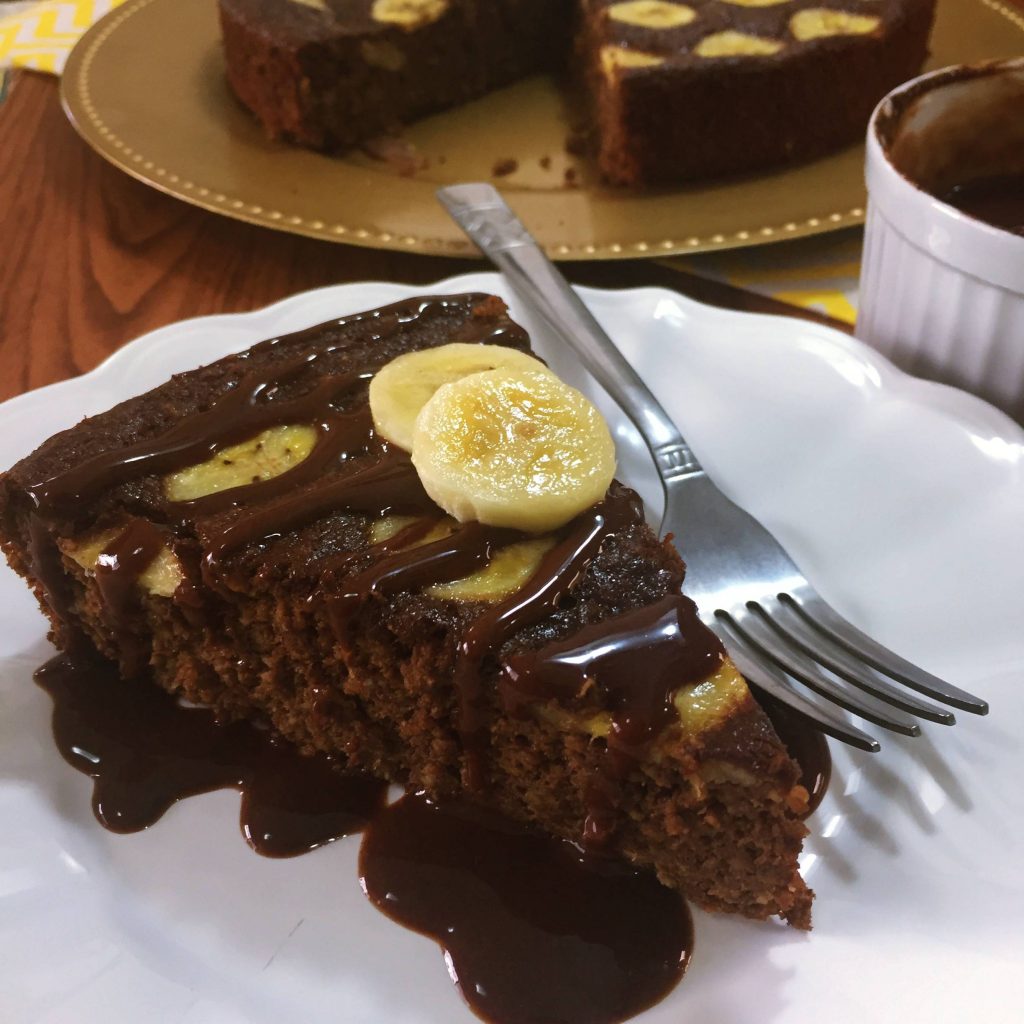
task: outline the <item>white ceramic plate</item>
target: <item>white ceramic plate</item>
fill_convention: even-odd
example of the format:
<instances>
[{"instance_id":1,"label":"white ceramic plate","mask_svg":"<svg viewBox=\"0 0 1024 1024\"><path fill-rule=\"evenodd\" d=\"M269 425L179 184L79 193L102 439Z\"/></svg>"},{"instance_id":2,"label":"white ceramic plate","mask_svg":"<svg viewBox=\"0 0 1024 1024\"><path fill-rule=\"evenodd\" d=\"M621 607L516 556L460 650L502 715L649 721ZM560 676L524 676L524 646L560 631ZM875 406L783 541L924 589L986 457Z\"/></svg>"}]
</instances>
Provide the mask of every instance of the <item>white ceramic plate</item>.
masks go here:
<instances>
[{"instance_id":1,"label":"white ceramic plate","mask_svg":"<svg viewBox=\"0 0 1024 1024\"><path fill-rule=\"evenodd\" d=\"M993 409L960 392L911 380L853 339L807 322L713 310L663 290L583 292L585 298L676 418L716 480L775 531L826 596L861 627L927 668L991 699L988 719L967 716L952 730L930 725L918 741L884 736L881 755L856 754L834 745L835 775L802 856L805 876L818 893L813 934L697 913L695 958L682 985L642 1021L707 1024L1018 1021L1023 999L1022 881L1024 676L1024 431ZM0 1019L21 1024L277 1024L288 1021L364 1024L473 1024L448 977L437 945L380 916L361 895L356 873L357 839L294 860L274 861L252 855L237 830L237 793L221 792L183 802L146 833L116 837L91 817L89 781L60 760L49 734L50 699L31 683L31 671L49 655L41 616L20 581L0 567L0 970ZM0 467L9 465L54 431L188 369L268 337L419 292L508 291L494 274L476 274L418 290L390 284L348 285L311 292L254 313L192 320L153 332L128 346L90 374L22 396L0 407ZM612 414L624 475L656 505L655 479L630 427ZM538 349L565 376L598 392L512 300L513 313L531 329Z\"/></svg>"}]
</instances>

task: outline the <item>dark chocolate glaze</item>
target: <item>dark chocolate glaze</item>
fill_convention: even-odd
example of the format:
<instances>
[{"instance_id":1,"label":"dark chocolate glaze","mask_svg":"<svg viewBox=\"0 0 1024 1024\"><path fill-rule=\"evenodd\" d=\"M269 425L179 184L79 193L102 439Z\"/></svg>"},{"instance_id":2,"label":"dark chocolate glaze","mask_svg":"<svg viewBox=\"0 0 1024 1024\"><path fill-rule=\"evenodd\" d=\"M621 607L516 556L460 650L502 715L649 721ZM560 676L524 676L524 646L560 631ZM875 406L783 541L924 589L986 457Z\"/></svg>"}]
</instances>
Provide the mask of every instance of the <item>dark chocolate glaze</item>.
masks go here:
<instances>
[{"instance_id":1,"label":"dark chocolate glaze","mask_svg":"<svg viewBox=\"0 0 1024 1024\"><path fill-rule=\"evenodd\" d=\"M467 782L470 788L480 790L485 784L484 757L487 744L488 714L483 692L482 671L485 660L517 633L551 614L572 591L605 542L616 532L627 529L642 518L642 508L636 495L614 481L606 498L570 523L562 540L544 556L536 572L524 586L480 615L469 628L459 645L454 679L459 699L459 732L466 752Z\"/></svg>"},{"instance_id":2,"label":"dark chocolate glaze","mask_svg":"<svg viewBox=\"0 0 1024 1024\"><path fill-rule=\"evenodd\" d=\"M419 546L396 551L379 560L365 570L343 581L343 589L335 590L327 578L321 585L321 591L339 628L345 617L369 599L386 600L404 591L415 591L434 584L450 582L463 578L488 565L497 549L521 539L522 535L519 531L484 526L471 521L456 528L448 536Z\"/></svg>"},{"instance_id":3,"label":"dark chocolate glaze","mask_svg":"<svg viewBox=\"0 0 1024 1024\"><path fill-rule=\"evenodd\" d=\"M415 298L269 340L236 357L242 365L274 348L297 354L271 362L243 376L209 407L134 445L100 453L63 472L26 487L26 497L34 512L30 519L32 568L43 586L45 599L65 628L64 645L88 649L70 609L60 554L45 527L52 519L72 514L104 491L142 477L166 474L204 461L224 447L250 439L269 427L299 423L315 423L319 437L309 457L279 476L184 502L166 504L166 516L182 529L185 516L201 516L195 527L204 548L203 579L220 591L220 558L248 544L268 541L337 509L379 516L388 512L438 513L425 493L406 454L391 448L374 434L363 388L378 367L324 376L302 391L303 379L320 360L344 347L324 340L325 330L370 321L373 342L383 341L406 325L443 313L451 305L465 306L466 296ZM465 322L454 341L526 344L526 334L517 325L480 319ZM226 524L219 514L238 509ZM351 411L340 406L362 399ZM284 389L298 387L297 396Z\"/></svg>"},{"instance_id":4,"label":"dark chocolate glaze","mask_svg":"<svg viewBox=\"0 0 1024 1024\"><path fill-rule=\"evenodd\" d=\"M244 722L220 724L210 710L185 707L146 678L123 682L109 662L56 657L36 672L36 680L54 699L53 732L59 751L72 766L94 779L93 808L97 819L110 830L127 834L153 825L173 803L185 797L230 786L242 791L241 828L248 842L258 853L278 857L295 856L362 829L385 798L386 784L362 775L344 775L325 756L304 757L289 745L275 741L269 732Z\"/></svg>"},{"instance_id":5,"label":"dark chocolate glaze","mask_svg":"<svg viewBox=\"0 0 1024 1024\"><path fill-rule=\"evenodd\" d=\"M247 545L271 541L334 511L361 513L373 517L391 514L438 514L438 508L427 495L407 454L382 444L377 460L347 476L332 479L300 491L277 502L247 506L240 516L227 523L200 521L198 532L205 551L203 567L204 577L215 579L219 569L218 563L227 554ZM285 479L286 473L275 479Z\"/></svg>"},{"instance_id":6,"label":"dark chocolate glaze","mask_svg":"<svg viewBox=\"0 0 1024 1024\"><path fill-rule=\"evenodd\" d=\"M271 363L246 375L204 412L191 416L155 437L124 448L102 452L61 473L30 486L26 491L34 506L44 518L89 501L102 492L139 477L166 474L203 461L223 447L249 439L268 427L293 423L320 423L331 417L335 403L371 377L376 367L368 366L355 373L329 375L316 382L311 389L294 398L284 398L278 393L283 386L299 379L321 359L340 350L341 345L325 343L322 336L328 327L342 328L359 322L374 321L373 341L382 341L404 326L439 313L454 303L464 306L465 296L416 297L374 310L345 317L263 342L237 357L242 363L275 348L300 348L308 340L311 347L287 359ZM467 324L456 340L499 343L503 341L524 342L526 333L510 322L494 325L482 322ZM298 477L292 476L284 487L290 486ZM299 473L302 463L289 472Z\"/></svg>"},{"instance_id":7,"label":"dark chocolate glaze","mask_svg":"<svg viewBox=\"0 0 1024 1024\"><path fill-rule=\"evenodd\" d=\"M1019 174L984 178L970 181L953 187L942 197L943 201L972 217L985 223L1024 237L1024 173Z\"/></svg>"},{"instance_id":8,"label":"dark chocolate glaze","mask_svg":"<svg viewBox=\"0 0 1024 1024\"><path fill-rule=\"evenodd\" d=\"M522 703L551 699L569 705L591 687L597 693L596 707L612 712L612 726L607 746L631 759L641 758L657 735L678 716L673 698L681 687L709 677L721 664L725 652L714 633L702 627L694 603L681 595L670 595L653 604L586 627L566 640L510 657L504 667L500 686L505 707L515 712Z\"/></svg>"},{"instance_id":9,"label":"dark chocolate glaze","mask_svg":"<svg viewBox=\"0 0 1024 1024\"><path fill-rule=\"evenodd\" d=\"M693 945L692 923L684 899L659 884L654 876L613 860L586 854L572 844L541 836L492 813L462 804L437 804L416 793L386 808L375 817L361 843L360 871L367 897L388 916L434 939L443 947L452 977L472 1009L485 1020L507 1024L609 1024L629 1018L664 997L683 976Z\"/></svg>"},{"instance_id":10,"label":"dark chocolate glaze","mask_svg":"<svg viewBox=\"0 0 1024 1024\"><path fill-rule=\"evenodd\" d=\"M185 707L144 678L126 683L107 662L56 657L37 672L37 682L54 698L53 729L59 751L71 765L94 779L93 807L98 820L111 831L126 833L150 827L177 799L230 786L242 790L241 828L254 851L277 858L300 854L370 826L361 851L361 874L369 898L389 916L438 940L450 956L459 988L473 1009L487 1020L510 1024L555 1020L573 1024L596 1024L626 1019L662 998L683 976L693 945L692 921L682 896L661 886L652 875L530 831L498 815L462 805L439 806L416 794L385 808L385 785L368 777L343 775L324 757L308 758L247 723L220 723L205 709Z\"/></svg>"},{"instance_id":11,"label":"dark chocolate glaze","mask_svg":"<svg viewBox=\"0 0 1024 1024\"><path fill-rule=\"evenodd\" d=\"M54 700L53 729L59 751L71 765L94 779L93 807L98 820L112 831L126 833L149 827L179 798L231 786L242 790L241 828L252 849L266 856L295 856L370 826L361 851L361 874L368 897L389 916L438 940L449 954L458 986L473 1009L485 1019L510 1024L552 1020L583 1024L625 1020L666 995L683 976L694 941L689 911L680 895L659 885L653 875L528 830L496 814L461 805L439 806L416 794L384 808L385 784L363 776L343 776L325 757L307 758L248 723L219 723L208 710L185 707L146 680L124 683L108 663L75 661L60 656L39 670L36 679Z\"/></svg>"},{"instance_id":12,"label":"dark chocolate glaze","mask_svg":"<svg viewBox=\"0 0 1024 1024\"><path fill-rule=\"evenodd\" d=\"M140 595L137 585L140 575L145 571L168 542L168 532L143 519L135 518L101 551L95 570L96 584L103 602L105 617L115 636L119 650L122 672L130 677L136 675L145 667L148 660L148 650L128 624L132 609L138 607Z\"/></svg>"},{"instance_id":13,"label":"dark chocolate glaze","mask_svg":"<svg viewBox=\"0 0 1024 1024\"><path fill-rule=\"evenodd\" d=\"M498 684L503 705L510 714L522 713L537 701L554 701L570 708L579 705L612 712L612 722L600 768L583 792L587 811L582 840L587 849L599 849L608 845L616 832L619 780L628 774L663 729L678 719L673 697L680 688L708 677L721 665L724 651L716 635L701 626L694 603L681 595L670 595L657 602L583 629L566 640L507 658Z\"/></svg>"}]
</instances>

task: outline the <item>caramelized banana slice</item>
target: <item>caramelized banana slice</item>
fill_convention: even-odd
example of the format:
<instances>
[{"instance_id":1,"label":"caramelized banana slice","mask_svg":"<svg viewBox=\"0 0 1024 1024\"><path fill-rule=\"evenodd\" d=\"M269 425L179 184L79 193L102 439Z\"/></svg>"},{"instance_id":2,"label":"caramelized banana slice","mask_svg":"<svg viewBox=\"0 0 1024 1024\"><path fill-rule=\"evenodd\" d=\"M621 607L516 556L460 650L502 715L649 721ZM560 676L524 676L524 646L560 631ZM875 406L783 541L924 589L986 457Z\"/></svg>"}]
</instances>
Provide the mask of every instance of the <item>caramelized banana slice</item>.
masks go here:
<instances>
[{"instance_id":1,"label":"caramelized banana slice","mask_svg":"<svg viewBox=\"0 0 1024 1024\"><path fill-rule=\"evenodd\" d=\"M473 521L540 534L557 528L603 497L616 469L614 444L603 417L581 393L565 384L549 372L507 367L470 375L439 388L418 415L413 434L412 459L429 496L460 522Z\"/></svg>"},{"instance_id":2,"label":"caramelized banana slice","mask_svg":"<svg viewBox=\"0 0 1024 1024\"><path fill-rule=\"evenodd\" d=\"M548 373L542 363L534 357L504 346L467 343L452 343L440 347L409 353L398 357L383 367L369 383L369 402L375 428L378 434L408 451L412 449L414 425L419 412L441 386L458 380L468 375L501 367L514 367Z\"/></svg>"}]
</instances>

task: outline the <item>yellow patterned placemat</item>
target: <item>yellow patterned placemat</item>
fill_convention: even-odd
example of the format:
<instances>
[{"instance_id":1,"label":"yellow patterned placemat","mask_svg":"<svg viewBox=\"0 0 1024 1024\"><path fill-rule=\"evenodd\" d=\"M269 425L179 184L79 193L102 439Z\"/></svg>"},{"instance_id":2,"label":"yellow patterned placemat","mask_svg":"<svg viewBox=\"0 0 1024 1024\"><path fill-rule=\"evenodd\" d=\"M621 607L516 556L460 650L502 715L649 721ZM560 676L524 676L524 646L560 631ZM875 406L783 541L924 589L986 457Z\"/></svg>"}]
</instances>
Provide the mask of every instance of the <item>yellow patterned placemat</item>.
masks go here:
<instances>
[{"instance_id":1,"label":"yellow patterned placemat","mask_svg":"<svg viewBox=\"0 0 1024 1024\"><path fill-rule=\"evenodd\" d=\"M124 0L38 0L38 2L17 3L0 5L0 69L8 67L24 68L60 75L70 51L82 34L99 18L120 4Z\"/></svg>"},{"instance_id":2,"label":"yellow patterned placemat","mask_svg":"<svg viewBox=\"0 0 1024 1024\"><path fill-rule=\"evenodd\" d=\"M862 229L854 228L809 238L756 247L688 257L678 257L661 261L681 270L706 276L798 306L815 310L851 325L855 321L863 234Z\"/></svg>"}]
</instances>

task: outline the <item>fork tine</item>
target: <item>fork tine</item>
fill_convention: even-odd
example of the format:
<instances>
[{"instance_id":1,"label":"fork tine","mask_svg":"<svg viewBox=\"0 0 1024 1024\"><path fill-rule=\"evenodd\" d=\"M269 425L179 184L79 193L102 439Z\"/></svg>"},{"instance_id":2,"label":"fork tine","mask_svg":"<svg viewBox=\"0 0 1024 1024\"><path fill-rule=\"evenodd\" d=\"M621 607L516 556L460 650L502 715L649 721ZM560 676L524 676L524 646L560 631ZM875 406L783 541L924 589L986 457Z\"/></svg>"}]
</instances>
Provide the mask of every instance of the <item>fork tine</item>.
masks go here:
<instances>
[{"instance_id":1,"label":"fork tine","mask_svg":"<svg viewBox=\"0 0 1024 1024\"><path fill-rule=\"evenodd\" d=\"M845 649L836 646L826 637L814 630L788 605L749 602L747 607L758 615L787 642L836 675L880 700L911 714L947 726L955 725L955 716L947 709L914 697L905 689L891 684L848 654Z\"/></svg>"},{"instance_id":2,"label":"fork tine","mask_svg":"<svg viewBox=\"0 0 1024 1024\"><path fill-rule=\"evenodd\" d=\"M791 607L816 630L878 671L934 699L971 713L982 715L988 714L989 706L987 702L919 668L870 638L838 614L816 593L796 595L778 594L779 600Z\"/></svg>"},{"instance_id":3,"label":"fork tine","mask_svg":"<svg viewBox=\"0 0 1024 1024\"><path fill-rule=\"evenodd\" d=\"M877 740L852 725L838 712L829 707L823 707L811 701L796 691L786 676L752 652L739 634L729 630L720 630L728 635L721 637L726 644L730 656L745 679L757 688L761 689L809 720L826 734L849 745L873 753L882 749Z\"/></svg>"},{"instance_id":4,"label":"fork tine","mask_svg":"<svg viewBox=\"0 0 1024 1024\"><path fill-rule=\"evenodd\" d=\"M864 701L872 698L860 698L851 693L840 683L824 676L815 663L798 651L787 648L770 629L749 613L734 614L718 611L718 617L725 617L732 627L763 657L770 659L779 668L797 680L845 709L882 727L909 736L920 736L920 727L916 721L893 712L884 713Z\"/></svg>"}]
</instances>

